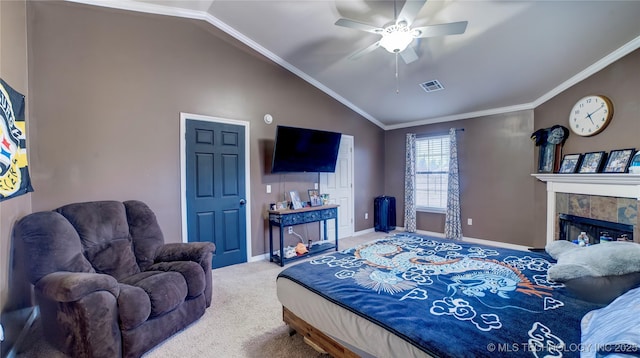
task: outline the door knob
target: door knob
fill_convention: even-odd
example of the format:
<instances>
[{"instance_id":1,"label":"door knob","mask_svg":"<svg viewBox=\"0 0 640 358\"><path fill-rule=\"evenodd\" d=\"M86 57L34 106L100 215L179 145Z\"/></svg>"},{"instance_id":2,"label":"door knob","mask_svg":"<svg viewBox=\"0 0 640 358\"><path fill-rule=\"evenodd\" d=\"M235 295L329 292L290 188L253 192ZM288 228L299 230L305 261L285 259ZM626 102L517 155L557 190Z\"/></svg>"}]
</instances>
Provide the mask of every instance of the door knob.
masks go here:
<instances>
[{"instance_id":1,"label":"door knob","mask_svg":"<svg viewBox=\"0 0 640 358\"><path fill-rule=\"evenodd\" d=\"M240 202L239 202L241 206L246 204L246 200L244 199L240 199Z\"/></svg>"}]
</instances>

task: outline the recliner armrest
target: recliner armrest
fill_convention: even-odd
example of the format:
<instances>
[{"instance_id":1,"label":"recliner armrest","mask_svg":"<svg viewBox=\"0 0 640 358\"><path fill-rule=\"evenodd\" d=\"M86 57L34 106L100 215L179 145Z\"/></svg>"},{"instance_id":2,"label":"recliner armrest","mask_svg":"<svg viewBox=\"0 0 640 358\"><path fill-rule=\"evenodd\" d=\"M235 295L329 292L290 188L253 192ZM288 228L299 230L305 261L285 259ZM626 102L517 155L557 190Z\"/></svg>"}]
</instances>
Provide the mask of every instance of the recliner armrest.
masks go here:
<instances>
[{"instance_id":1,"label":"recliner armrest","mask_svg":"<svg viewBox=\"0 0 640 358\"><path fill-rule=\"evenodd\" d=\"M117 298L119 294L119 286L117 280L113 277L105 274L72 272L55 272L45 276L35 284L35 288L45 296L52 300L60 302L69 302L76 301L91 293L99 291L109 291Z\"/></svg>"},{"instance_id":2,"label":"recliner armrest","mask_svg":"<svg viewBox=\"0 0 640 358\"><path fill-rule=\"evenodd\" d=\"M210 254L214 253L216 249L215 244L207 242L193 242L191 243L171 243L162 245L156 253L155 262L187 261L192 261L200 263Z\"/></svg>"},{"instance_id":3,"label":"recliner armrest","mask_svg":"<svg viewBox=\"0 0 640 358\"><path fill-rule=\"evenodd\" d=\"M175 243L165 244L159 247L156 253L154 263L181 261L193 261L199 264L203 269L205 276L205 285L204 294L206 302L206 307L210 307L212 300L212 257L216 249L215 244L208 242L194 242L190 243Z\"/></svg>"}]
</instances>

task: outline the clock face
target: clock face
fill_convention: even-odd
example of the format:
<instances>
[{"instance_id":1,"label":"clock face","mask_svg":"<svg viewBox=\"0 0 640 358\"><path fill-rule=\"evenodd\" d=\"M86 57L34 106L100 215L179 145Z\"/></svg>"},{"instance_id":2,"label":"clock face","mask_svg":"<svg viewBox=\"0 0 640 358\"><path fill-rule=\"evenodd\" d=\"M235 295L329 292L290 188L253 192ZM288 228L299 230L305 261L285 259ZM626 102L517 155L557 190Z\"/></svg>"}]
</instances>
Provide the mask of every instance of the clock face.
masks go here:
<instances>
[{"instance_id":1,"label":"clock face","mask_svg":"<svg viewBox=\"0 0 640 358\"><path fill-rule=\"evenodd\" d=\"M574 106L570 114L569 123L571 130L576 134L582 136L592 136L604 130L611 120L613 113L613 106L610 100L606 96L593 95L587 96L579 100Z\"/></svg>"}]
</instances>

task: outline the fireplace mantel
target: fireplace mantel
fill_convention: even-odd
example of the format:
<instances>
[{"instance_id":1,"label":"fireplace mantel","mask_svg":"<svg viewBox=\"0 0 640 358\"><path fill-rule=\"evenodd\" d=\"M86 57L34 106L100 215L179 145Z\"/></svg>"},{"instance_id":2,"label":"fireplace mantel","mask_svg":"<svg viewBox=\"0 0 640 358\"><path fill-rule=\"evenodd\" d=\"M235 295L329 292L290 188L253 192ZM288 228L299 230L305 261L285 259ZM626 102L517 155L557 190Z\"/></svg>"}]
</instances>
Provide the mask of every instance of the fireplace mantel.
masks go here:
<instances>
[{"instance_id":1,"label":"fireplace mantel","mask_svg":"<svg viewBox=\"0 0 640 358\"><path fill-rule=\"evenodd\" d=\"M640 186L640 174L615 174L613 173L609 174L605 173L591 174L546 174L540 173L531 175L544 182L573 183L600 184L629 186L630 185Z\"/></svg>"},{"instance_id":2,"label":"fireplace mantel","mask_svg":"<svg viewBox=\"0 0 640 358\"><path fill-rule=\"evenodd\" d=\"M539 180L547 183L547 226L546 235L547 243L553 242L554 238L556 216L556 193L565 193L615 197L640 199L640 175L636 174L617 173L613 174L600 173L596 174L531 174Z\"/></svg>"}]
</instances>

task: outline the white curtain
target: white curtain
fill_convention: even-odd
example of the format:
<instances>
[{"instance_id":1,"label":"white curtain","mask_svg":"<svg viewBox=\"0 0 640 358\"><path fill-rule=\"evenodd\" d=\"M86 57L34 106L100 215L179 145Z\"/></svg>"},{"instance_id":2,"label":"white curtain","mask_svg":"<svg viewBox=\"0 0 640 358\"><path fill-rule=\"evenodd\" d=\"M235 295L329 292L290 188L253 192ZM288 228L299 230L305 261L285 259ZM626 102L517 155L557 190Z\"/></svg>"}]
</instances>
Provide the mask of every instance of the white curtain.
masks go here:
<instances>
[{"instance_id":1,"label":"white curtain","mask_svg":"<svg viewBox=\"0 0 640 358\"><path fill-rule=\"evenodd\" d=\"M450 143L450 155L448 179L448 185L447 206L445 224L445 237L449 239L460 240L463 238L460 212L459 172L457 152L456 129L452 127L449 131Z\"/></svg>"},{"instance_id":2,"label":"white curtain","mask_svg":"<svg viewBox=\"0 0 640 358\"><path fill-rule=\"evenodd\" d=\"M415 155L416 149L415 150L416 135L412 133L408 133L406 136L406 155L405 178L405 199L404 212L405 232L416 232L416 197L415 190L416 192L415 175L416 159Z\"/></svg>"}]
</instances>

